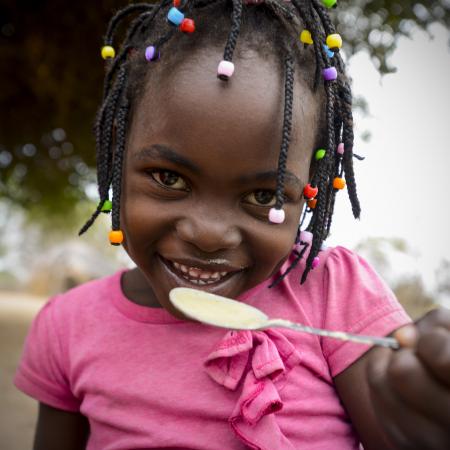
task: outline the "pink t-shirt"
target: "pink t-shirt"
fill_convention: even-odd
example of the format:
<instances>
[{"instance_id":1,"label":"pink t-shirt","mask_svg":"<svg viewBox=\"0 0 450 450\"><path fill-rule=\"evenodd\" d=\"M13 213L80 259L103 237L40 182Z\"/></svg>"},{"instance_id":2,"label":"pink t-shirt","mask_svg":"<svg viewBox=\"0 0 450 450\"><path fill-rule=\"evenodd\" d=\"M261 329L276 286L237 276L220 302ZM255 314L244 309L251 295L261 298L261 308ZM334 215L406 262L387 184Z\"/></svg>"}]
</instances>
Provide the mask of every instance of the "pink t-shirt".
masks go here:
<instances>
[{"instance_id":1,"label":"pink t-shirt","mask_svg":"<svg viewBox=\"0 0 450 450\"><path fill-rule=\"evenodd\" d=\"M43 403L68 411L79 411L89 418L91 433L87 448L91 450L148 449L152 448L224 450L251 448L269 450L318 449L329 450L358 449L359 441L336 392L332 379L367 351L368 346L279 329L255 332L232 332L175 318L163 309L145 307L133 303L124 296L120 282L123 271L112 276L88 283L50 300L42 309L32 325L15 379L17 388ZM410 321L390 291L363 259L342 247L322 252L320 266L310 273L307 282L301 286L299 281L303 268L302 262L278 287L267 289L270 279L242 295L240 300L260 308L272 317L285 318L313 326L370 335L385 335Z\"/></svg>"}]
</instances>

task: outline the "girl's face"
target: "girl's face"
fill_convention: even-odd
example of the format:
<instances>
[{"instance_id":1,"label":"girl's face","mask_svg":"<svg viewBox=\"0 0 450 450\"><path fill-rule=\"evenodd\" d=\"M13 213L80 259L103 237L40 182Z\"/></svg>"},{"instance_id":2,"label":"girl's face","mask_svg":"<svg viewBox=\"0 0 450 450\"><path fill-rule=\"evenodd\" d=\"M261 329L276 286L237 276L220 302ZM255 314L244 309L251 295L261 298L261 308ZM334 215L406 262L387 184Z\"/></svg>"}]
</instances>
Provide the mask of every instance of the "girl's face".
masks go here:
<instances>
[{"instance_id":1,"label":"girl's face","mask_svg":"<svg viewBox=\"0 0 450 450\"><path fill-rule=\"evenodd\" d=\"M141 97L137 101L128 133L121 204L121 218L125 239L124 246L148 284L148 304L162 306L174 313L167 296L171 289L179 286L199 289L233 298L273 275L290 253L295 237L303 204L302 189L308 181L311 154L314 149L318 119L318 104L303 82L296 81L292 137L285 180L285 222L279 226L268 222L268 214L275 201L274 195L283 118L284 83L275 60L263 58L252 52L235 61L236 73L227 83L216 79L216 67L221 58L221 50L209 48L188 56L185 61L170 73L158 74L157 62L152 70L156 71Z\"/></svg>"}]
</instances>

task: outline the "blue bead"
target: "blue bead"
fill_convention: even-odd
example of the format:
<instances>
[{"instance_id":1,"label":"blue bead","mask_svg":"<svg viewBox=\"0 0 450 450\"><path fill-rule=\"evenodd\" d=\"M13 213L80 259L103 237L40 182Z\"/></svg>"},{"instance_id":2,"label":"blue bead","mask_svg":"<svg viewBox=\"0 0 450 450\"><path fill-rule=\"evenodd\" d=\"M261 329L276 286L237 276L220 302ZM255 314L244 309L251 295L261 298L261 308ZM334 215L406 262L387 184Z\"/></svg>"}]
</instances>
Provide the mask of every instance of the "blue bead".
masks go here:
<instances>
[{"instance_id":1,"label":"blue bead","mask_svg":"<svg viewBox=\"0 0 450 450\"><path fill-rule=\"evenodd\" d=\"M172 7L169 11L168 13L167 20L173 24L173 25L178 26L180 25L184 18L184 14L175 7Z\"/></svg>"},{"instance_id":2,"label":"blue bead","mask_svg":"<svg viewBox=\"0 0 450 450\"><path fill-rule=\"evenodd\" d=\"M335 57L334 56L334 52L330 50L328 46L325 44L324 43L324 48L328 57L331 58Z\"/></svg>"}]
</instances>

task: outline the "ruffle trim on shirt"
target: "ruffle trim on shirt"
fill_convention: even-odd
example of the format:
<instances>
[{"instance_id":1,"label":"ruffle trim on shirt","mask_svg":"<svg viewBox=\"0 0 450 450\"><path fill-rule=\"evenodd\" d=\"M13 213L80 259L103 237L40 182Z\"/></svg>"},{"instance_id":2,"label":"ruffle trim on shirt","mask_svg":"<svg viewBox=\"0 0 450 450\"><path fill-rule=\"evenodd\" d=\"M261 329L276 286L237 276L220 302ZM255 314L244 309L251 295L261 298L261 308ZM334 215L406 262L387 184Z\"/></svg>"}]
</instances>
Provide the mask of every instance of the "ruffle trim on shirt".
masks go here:
<instances>
[{"instance_id":1,"label":"ruffle trim on shirt","mask_svg":"<svg viewBox=\"0 0 450 450\"><path fill-rule=\"evenodd\" d=\"M205 370L212 379L226 388L235 391L243 379L241 394L229 419L229 423L238 437L250 448L260 450L294 450L294 447L282 433L276 420L276 412L282 409L283 405L279 392L292 368L300 364L301 356L293 345L283 334L272 329L263 331L229 331L209 355L205 362Z\"/></svg>"}]
</instances>

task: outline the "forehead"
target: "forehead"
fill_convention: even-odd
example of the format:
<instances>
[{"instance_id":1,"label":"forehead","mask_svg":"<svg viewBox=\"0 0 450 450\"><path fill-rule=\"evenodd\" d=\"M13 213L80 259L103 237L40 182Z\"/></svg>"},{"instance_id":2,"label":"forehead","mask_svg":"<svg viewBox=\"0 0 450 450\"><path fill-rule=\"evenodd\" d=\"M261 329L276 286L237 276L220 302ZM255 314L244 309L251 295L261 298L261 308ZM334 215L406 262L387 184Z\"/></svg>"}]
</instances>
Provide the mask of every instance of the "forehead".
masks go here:
<instances>
[{"instance_id":1,"label":"forehead","mask_svg":"<svg viewBox=\"0 0 450 450\"><path fill-rule=\"evenodd\" d=\"M217 64L223 58L222 49L206 48L191 55L184 55L183 60L169 69L155 63L150 69L156 71L150 76L141 98L137 99L129 132L129 150L133 152L156 141L169 139L181 151L214 154L225 162L238 158L241 165L252 164L257 159L272 167L277 164L282 135L284 100L284 80L279 61L274 57L262 57L252 50L241 51L238 57L234 57L235 73L227 83L216 78ZM308 163L315 144L320 114L318 101L303 81L297 75L294 90L294 99L292 136L289 154L289 165L296 170Z\"/></svg>"}]
</instances>

